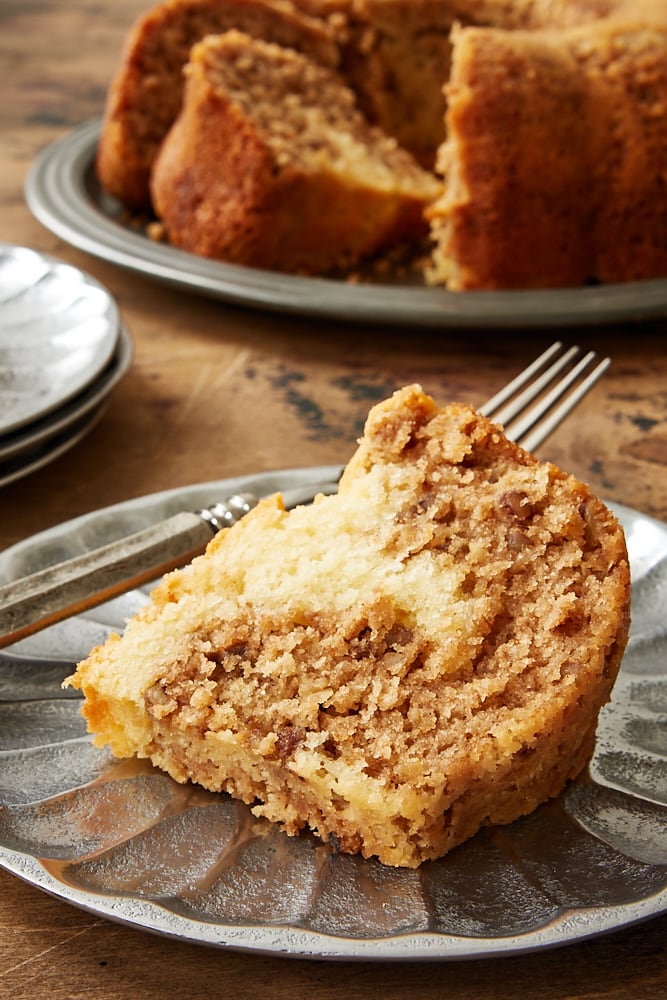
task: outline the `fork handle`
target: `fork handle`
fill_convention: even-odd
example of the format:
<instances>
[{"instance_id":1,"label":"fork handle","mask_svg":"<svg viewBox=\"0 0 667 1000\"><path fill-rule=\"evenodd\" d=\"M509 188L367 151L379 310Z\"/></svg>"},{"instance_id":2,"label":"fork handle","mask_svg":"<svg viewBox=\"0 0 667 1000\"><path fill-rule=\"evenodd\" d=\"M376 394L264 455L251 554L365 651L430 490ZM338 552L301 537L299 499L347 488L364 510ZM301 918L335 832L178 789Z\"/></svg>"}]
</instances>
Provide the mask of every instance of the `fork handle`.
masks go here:
<instances>
[{"instance_id":1,"label":"fork handle","mask_svg":"<svg viewBox=\"0 0 667 1000\"><path fill-rule=\"evenodd\" d=\"M185 564L203 551L215 532L213 526L194 512L181 512L155 525L0 587L0 648L8 645L66 618L96 606L124 592L148 582L169 571Z\"/></svg>"}]
</instances>

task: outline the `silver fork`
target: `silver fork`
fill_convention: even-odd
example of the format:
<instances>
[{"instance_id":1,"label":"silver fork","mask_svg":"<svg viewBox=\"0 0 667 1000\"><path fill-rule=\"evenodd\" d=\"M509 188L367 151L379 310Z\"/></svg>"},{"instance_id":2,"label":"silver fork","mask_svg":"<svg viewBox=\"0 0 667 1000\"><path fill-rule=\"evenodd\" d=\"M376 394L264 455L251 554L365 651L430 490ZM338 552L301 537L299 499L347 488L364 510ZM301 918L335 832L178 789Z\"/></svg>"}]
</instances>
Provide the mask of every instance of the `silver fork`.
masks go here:
<instances>
[{"instance_id":1,"label":"silver fork","mask_svg":"<svg viewBox=\"0 0 667 1000\"><path fill-rule=\"evenodd\" d=\"M4 647L55 623L151 581L168 571L183 565L202 552L213 535L222 528L231 526L258 503L259 497L243 492L198 512L181 512L160 523L0 587L0 647ZM577 346L565 350L560 342L556 342L478 410L503 426L507 435L528 450L536 449L589 391L610 364L610 358L598 359L594 351L583 355ZM316 483L284 492L283 499L288 509L310 501L319 493L336 493L337 481Z\"/></svg>"},{"instance_id":2,"label":"silver fork","mask_svg":"<svg viewBox=\"0 0 667 1000\"><path fill-rule=\"evenodd\" d=\"M611 359L607 357L599 360L596 352L590 351L583 355L577 346L566 349L558 340L516 377L478 409L483 414L503 426L506 436L529 451L537 449L584 397L610 365Z\"/></svg>"}]
</instances>

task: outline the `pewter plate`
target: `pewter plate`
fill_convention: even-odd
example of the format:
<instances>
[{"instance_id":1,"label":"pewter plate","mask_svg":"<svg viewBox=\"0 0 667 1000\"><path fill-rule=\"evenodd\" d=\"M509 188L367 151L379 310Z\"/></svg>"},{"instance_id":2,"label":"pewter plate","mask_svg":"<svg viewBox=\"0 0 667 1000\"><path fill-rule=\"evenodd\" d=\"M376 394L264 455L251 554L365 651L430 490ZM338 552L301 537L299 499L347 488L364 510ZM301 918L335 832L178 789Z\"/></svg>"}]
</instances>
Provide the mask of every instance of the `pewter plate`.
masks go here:
<instances>
[{"instance_id":1,"label":"pewter plate","mask_svg":"<svg viewBox=\"0 0 667 1000\"><path fill-rule=\"evenodd\" d=\"M103 286L76 268L28 248L0 243L0 435L4 435L43 417L69 401L101 373L109 361L116 346L120 322L117 306Z\"/></svg>"},{"instance_id":2,"label":"pewter plate","mask_svg":"<svg viewBox=\"0 0 667 1000\"><path fill-rule=\"evenodd\" d=\"M123 224L120 204L102 192L95 177L94 162L101 123L94 121L81 126L40 152L26 180L25 193L30 210L49 230L81 250L167 284L235 304L279 312L348 321L440 328L524 328L604 324L653 319L667 314L667 280L556 290L452 293L441 289L395 283L359 283L285 275L204 259L147 238L143 233Z\"/></svg>"},{"instance_id":3,"label":"pewter plate","mask_svg":"<svg viewBox=\"0 0 667 1000\"><path fill-rule=\"evenodd\" d=\"M116 351L100 376L69 402L45 417L4 436L0 441L0 487L6 485L35 471L52 462L70 449L88 433L102 416L110 399L112 391L128 369L132 356L132 341L126 329L121 326Z\"/></svg>"},{"instance_id":4,"label":"pewter plate","mask_svg":"<svg viewBox=\"0 0 667 1000\"><path fill-rule=\"evenodd\" d=\"M207 945L279 955L368 960L465 959L535 950L574 942L662 914L667 908L667 763L663 724L667 707L667 631L663 612L667 595L667 526L624 507L614 506L627 532L632 565L634 614L632 634L612 701L601 714L596 750L588 772L556 800L510 826L482 832L442 860L422 865L419 870L399 870L335 852L306 835L290 839L225 795L179 785L145 763L115 761L86 737L76 696L59 685L78 659L146 601L146 594L139 590L0 652L0 865L43 890L103 917L160 934ZM338 468L320 468L243 477L149 496L97 511L37 535L0 554L0 581L11 580L129 533L183 509L195 509L240 490L265 493L335 478Z\"/></svg>"},{"instance_id":5,"label":"pewter plate","mask_svg":"<svg viewBox=\"0 0 667 1000\"><path fill-rule=\"evenodd\" d=\"M133 350L131 338L125 327L121 326L115 350L110 360L99 376L87 385L85 389L62 406L46 416L0 438L0 483L2 479L2 467L8 460L32 451L57 435L63 434L70 427L104 402L126 372L131 361Z\"/></svg>"}]
</instances>

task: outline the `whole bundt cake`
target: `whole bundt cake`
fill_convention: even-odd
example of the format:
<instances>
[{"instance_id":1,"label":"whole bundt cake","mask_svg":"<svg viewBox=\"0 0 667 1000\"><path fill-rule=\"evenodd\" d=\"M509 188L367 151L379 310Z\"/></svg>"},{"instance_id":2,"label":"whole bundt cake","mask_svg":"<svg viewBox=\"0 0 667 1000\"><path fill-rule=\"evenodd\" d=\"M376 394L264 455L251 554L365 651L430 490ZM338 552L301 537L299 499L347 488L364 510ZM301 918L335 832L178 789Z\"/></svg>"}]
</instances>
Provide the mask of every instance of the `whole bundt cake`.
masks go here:
<instances>
[{"instance_id":1,"label":"whole bundt cake","mask_svg":"<svg viewBox=\"0 0 667 1000\"><path fill-rule=\"evenodd\" d=\"M454 290L557 287L667 277L667 7L663 0L166 0L150 10L131 31L120 66L110 88L96 160L101 184L132 212L157 211L165 225L158 232L180 245L227 260L244 260L236 249L241 228L256 229L256 202L220 175L217 185L225 200L203 201L184 182L205 127L195 120L197 108L209 115L213 101L193 98L184 103L185 83L201 77L201 57L192 48L205 37L236 30L294 53L330 74L353 93L356 106L368 121L438 179L422 185L429 193L423 214L430 228L428 253L418 246L413 254L427 282ZM357 247L365 257L386 251L388 241L408 247L416 230L380 221L376 233L363 232ZM328 255L290 253L286 242L282 269L327 274L332 264ZM169 213L158 192L165 187L166 161L170 177L181 176L178 203L191 203L191 228L182 211ZM313 248L329 239L326 198L320 206L307 202ZM207 158L199 144L195 157L212 160L221 156L222 133L233 126L218 119ZM265 123L271 81L256 79L266 61L259 60L254 77ZM294 143L283 142L283 154L294 162L304 149L293 130ZM367 162L377 161L377 132L367 129ZM247 262L274 269L276 255L253 253ZM206 247L196 235L203 211L208 212ZM285 104L276 105L272 135L280 128ZM393 155L397 177L404 175L405 156ZM217 58L220 78L225 47L221 45ZM245 122L253 117L246 105Z\"/></svg>"}]
</instances>

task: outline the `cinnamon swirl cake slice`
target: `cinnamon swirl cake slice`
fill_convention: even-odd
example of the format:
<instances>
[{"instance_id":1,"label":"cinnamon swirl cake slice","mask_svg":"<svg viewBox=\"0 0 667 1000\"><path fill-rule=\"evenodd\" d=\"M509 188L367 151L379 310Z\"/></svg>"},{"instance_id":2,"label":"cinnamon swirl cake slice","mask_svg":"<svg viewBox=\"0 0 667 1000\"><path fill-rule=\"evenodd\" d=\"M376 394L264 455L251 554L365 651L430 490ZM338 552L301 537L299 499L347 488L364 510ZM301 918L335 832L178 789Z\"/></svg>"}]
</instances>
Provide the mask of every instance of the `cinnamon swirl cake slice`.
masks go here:
<instances>
[{"instance_id":1,"label":"cinnamon swirl cake slice","mask_svg":"<svg viewBox=\"0 0 667 1000\"><path fill-rule=\"evenodd\" d=\"M278 495L264 501L239 523L215 536L204 555L159 583L148 606L86 659L67 682L84 691L83 712L98 744L109 744L116 755L148 757L180 782L192 780L212 790L229 792L293 835L306 826L342 851L378 857L385 864L411 867L443 855L487 824L508 823L559 792L584 767L592 751L598 713L610 694L626 641L629 616L629 572L623 532L616 519L585 485L509 442L500 429L465 405L438 406L417 386L408 386L371 410L361 442L341 480L339 493L286 513Z\"/></svg>"}]
</instances>

